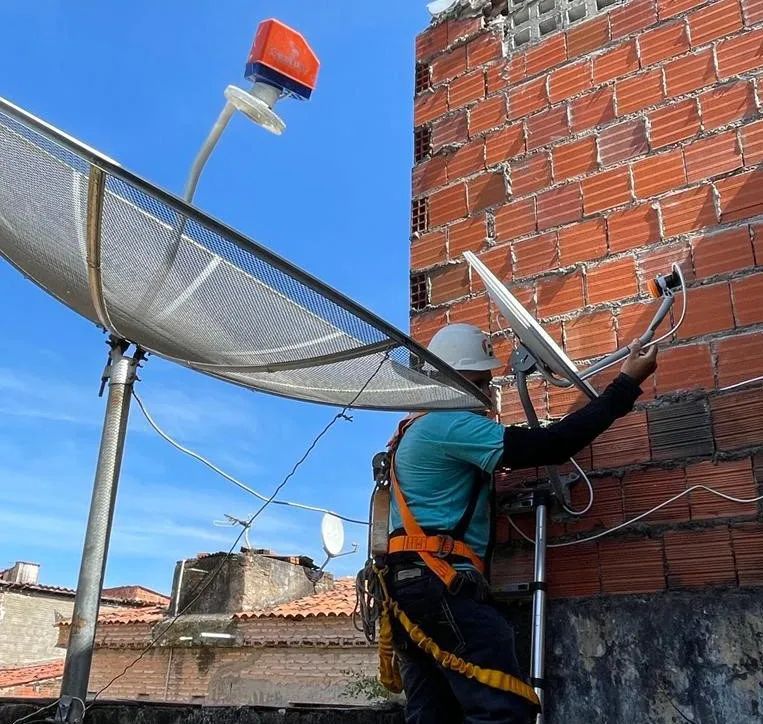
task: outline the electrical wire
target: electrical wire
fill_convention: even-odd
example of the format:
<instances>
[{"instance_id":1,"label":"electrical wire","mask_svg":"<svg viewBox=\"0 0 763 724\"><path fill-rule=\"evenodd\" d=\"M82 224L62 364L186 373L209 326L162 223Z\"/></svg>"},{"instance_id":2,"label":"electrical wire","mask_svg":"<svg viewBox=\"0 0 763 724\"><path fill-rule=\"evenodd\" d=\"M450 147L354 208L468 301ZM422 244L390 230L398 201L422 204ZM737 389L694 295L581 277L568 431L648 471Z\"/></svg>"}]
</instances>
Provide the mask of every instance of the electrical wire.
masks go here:
<instances>
[{"instance_id":1,"label":"electrical wire","mask_svg":"<svg viewBox=\"0 0 763 724\"><path fill-rule=\"evenodd\" d=\"M682 718L685 722L689 722L689 724L694 724L694 720L689 718L673 701L667 690L667 689L664 683L658 684L658 689L662 692L668 702L671 706Z\"/></svg>"},{"instance_id":2,"label":"electrical wire","mask_svg":"<svg viewBox=\"0 0 763 724\"><path fill-rule=\"evenodd\" d=\"M763 495L748 499L736 498L704 485L699 484L690 487L647 511L623 523L594 535L572 541L553 544L548 544L548 548L560 548L584 543L592 541L615 532L636 522L668 505L686 495L696 490L704 490L730 501L742 504L754 503L763 500ZM509 523L520 536L534 545L535 541L518 528L511 516L507 515Z\"/></svg>"},{"instance_id":3,"label":"electrical wire","mask_svg":"<svg viewBox=\"0 0 763 724\"><path fill-rule=\"evenodd\" d=\"M718 389L718 392L723 392L734 389L751 384L763 381L763 376L759 376L741 382L726 386Z\"/></svg>"},{"instance_id":4,"label":"electrical wire","mask_svg":"<svg viewBox=\"0 0 763 724\"><path fill-rule=\"evenodd\" d=\"M144 417L153 430L163 439L178 450L201 463L222 477L246 492L263 501L268 501L268 497L248 486L213 463L209 460L193 450L184 446L173 438L160 427L149 412L144 402L133 388L132 393ZM272 504L286 506L323 513L327 513L347 522L368 526L367 521L347 517L328 509L290 501L280 500L271 500Z\"/></svg>"},{"instance_id":5,"label":"electrical wire","mask_svg":"<svg viewBox=\"0 0 763 724\"><path fill-rule=\"evenodd\" d=\"M44 712L58 705L61 700L60 698L50 704L36 710L27 715L16 719L10 724L20 724L23 722L29 722L29 724L33 721L37 721L32 718L38 716ZM71 698L76 699L81 702L81 700L75 697ZM84 710L84 703L83 708Z\"/></svg>"},{"instance_id":6,"label":"electrical wire","mask_svg":"<svg viewBox=\"0 0 763 724\"><path fill-rule=\"evenodd\" d=\"M366 389L381 370L384 364L389 358L390 351L387 351L376 369L349 403L342 408L315 437L301 458L297 461L272 494L249 519L217 567L211 575L205 576L201 584L191 591L192 598L168 623L161 633L156 635L134 660L127 664L121 672L112 678L109 682L96 692L93 698L83 712L83 720L88 711L95 703L102 693L123 676L134 666L163 638L186 611L193 606L202 594L213 582L220 573L230 558L246 531L260 514L274 501L276 496L311 453L319 441L339 419L352 420L346 413Z\"/></svg>"},{"instance_id":7,"label":"electrical wire","mask_svg":"<svg viewBox=\"0 0 763 724\"><path fill-rule=\"evenodd\" d=\"M51 720L47 719L37 719L31 717L36 717L48 710L58 705L62 701L62 697L59 698L47 705L34 711L29 714L15 720L10 724L20 724L23 722L27 722L27 724L34 724L38 722L47 722ZM80 703L84 714L86 708L85 702L81 698L74 696L70 696L69 698Z\"/></svg>"}]
</instances>

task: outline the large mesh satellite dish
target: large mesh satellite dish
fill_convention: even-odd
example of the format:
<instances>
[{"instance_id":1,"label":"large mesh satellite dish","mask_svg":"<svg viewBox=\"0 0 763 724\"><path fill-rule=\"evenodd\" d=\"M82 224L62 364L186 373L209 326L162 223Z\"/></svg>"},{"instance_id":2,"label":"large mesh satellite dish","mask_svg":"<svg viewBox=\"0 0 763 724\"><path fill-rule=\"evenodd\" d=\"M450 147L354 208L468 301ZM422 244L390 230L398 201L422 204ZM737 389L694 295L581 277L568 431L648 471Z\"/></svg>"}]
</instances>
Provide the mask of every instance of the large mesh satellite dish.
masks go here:
<instances>
[{"instance_id":1,"label":"large mesh satellite dish","mask_svg":"<svg viewBox=\"0 0 763 724\"><path fill-rule=\"evenodd\" d=\"M116 163L0 98L0 254L49 293L85 317L142 348L202 372L250 388L307 401L372 409L423 410L485 407L490 401L455 371L403 334L343 295L230 228L120 167Z\"/></svg>"},{"instance_id":2,"label":"large mesh satellite dish","mask_svg":"<svg viewBox=\"0 0 763 724\"><path fill-rule=\"evenodd\" d=\"M145 350L229 382L286 397L346 407L398 410L468 409L489 407L491 401L457 372L390 325L316 279L185 202L130 173L111 160L0 98L0 254L54 297L109 332L111 352L103 380L110 388L72 618L81 623L70 634L55 721L82 724L92 658L98 611L132 391ZM185 194L191 199L201 168L234 109L230 99L194 163ZM125 355L133 343L137 349L132 357Z\"/></svg>"}]
</instances>

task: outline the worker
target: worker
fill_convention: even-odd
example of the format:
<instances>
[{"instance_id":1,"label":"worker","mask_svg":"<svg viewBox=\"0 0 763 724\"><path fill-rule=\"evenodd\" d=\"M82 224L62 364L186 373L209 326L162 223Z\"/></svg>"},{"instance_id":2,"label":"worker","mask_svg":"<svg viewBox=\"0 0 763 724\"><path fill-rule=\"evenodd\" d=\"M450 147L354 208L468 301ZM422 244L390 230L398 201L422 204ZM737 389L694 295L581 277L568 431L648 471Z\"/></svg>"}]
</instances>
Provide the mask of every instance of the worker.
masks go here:
<instances>
[{"instance_id":1,"label":"worker","mask_svg":"<svg viewBox=\"0 0 763 724\"><path fill-rule=\"evenodd\" d=\"M632 408L641 391L639 385L656 370L656 345L643 354L639 340L634 340L620 373L600 396L559 422L540 428L501 425L483 414L465 411L434 412L406 419L392 443L393 488L388 563L386 578L390 598L439 648L468 663L514 676L526 690L525 697L477 681L441 664L414 643L398 621L393 626L392 640L406 698L406 724L473 724L491 722L526 724L535 712L528 698L534 695L520 671L515 651L513 628L490 602L488 584L479 565L490 547L490 481L497 468L517 469L565 463ZM494 370L500 367L488 337L472 324L450 324L437 331L428 349L463 375L488 395ZM435 555L419 553L408 528L417 524L427 536L447 542ZM450 577L443 575L443 563L449 563Z\"/></svg>"}]
</instances>

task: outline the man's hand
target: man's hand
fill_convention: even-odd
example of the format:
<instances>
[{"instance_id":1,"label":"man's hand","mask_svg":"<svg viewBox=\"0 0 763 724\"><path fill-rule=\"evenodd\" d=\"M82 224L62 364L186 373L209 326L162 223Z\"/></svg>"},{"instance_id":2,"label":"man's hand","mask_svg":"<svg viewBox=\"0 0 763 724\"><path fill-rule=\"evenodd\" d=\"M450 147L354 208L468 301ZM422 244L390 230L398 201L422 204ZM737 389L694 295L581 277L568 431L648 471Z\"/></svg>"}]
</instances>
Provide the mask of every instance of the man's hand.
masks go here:
<instances>
[{"instance_id":1,"label":"man's hand","mask_svg":"<svg viewBox=\"0 0 763 724\"><path fill-rule=\"evenodd\" d=\"M635 339L630 346L630 353L621 368L621 372L627 375L638 385L648 378L657 368L657 345L652 345L646 353L641 353L642 346L639 339Z\"/></svg>"}]
</instances>

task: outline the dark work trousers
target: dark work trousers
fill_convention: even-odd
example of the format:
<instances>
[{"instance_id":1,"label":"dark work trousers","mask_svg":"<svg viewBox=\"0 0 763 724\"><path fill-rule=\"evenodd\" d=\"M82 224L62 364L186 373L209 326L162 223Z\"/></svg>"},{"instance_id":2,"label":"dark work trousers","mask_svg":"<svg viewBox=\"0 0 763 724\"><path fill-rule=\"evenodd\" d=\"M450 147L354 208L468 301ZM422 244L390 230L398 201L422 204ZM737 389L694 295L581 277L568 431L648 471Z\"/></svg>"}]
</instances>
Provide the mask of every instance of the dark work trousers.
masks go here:
<instances>
[{"instance_id":1,"label":"dark work trousers","mask_svg":"<svg viewBox=\"0 0 763 724\"><path fill-rule=\"evenodd\" d=\"M465 579L460 591L450 594L442 583L430 570L411 565L392 566L388 576L390 595L413 621L444 650L480 667L500 670L525 681L516 658L513 627L488 601L488 588L484 578L475 570L463 572ZM412 642L399 624L395 622L393 632L394 647L399 660L402 679L407 700L405 715L407 724L477 724L500 722L504 724L527 724L532 721L532 707L524 698L484 685L457 672L444 668Z\"/></svg>"}]
</instances>

